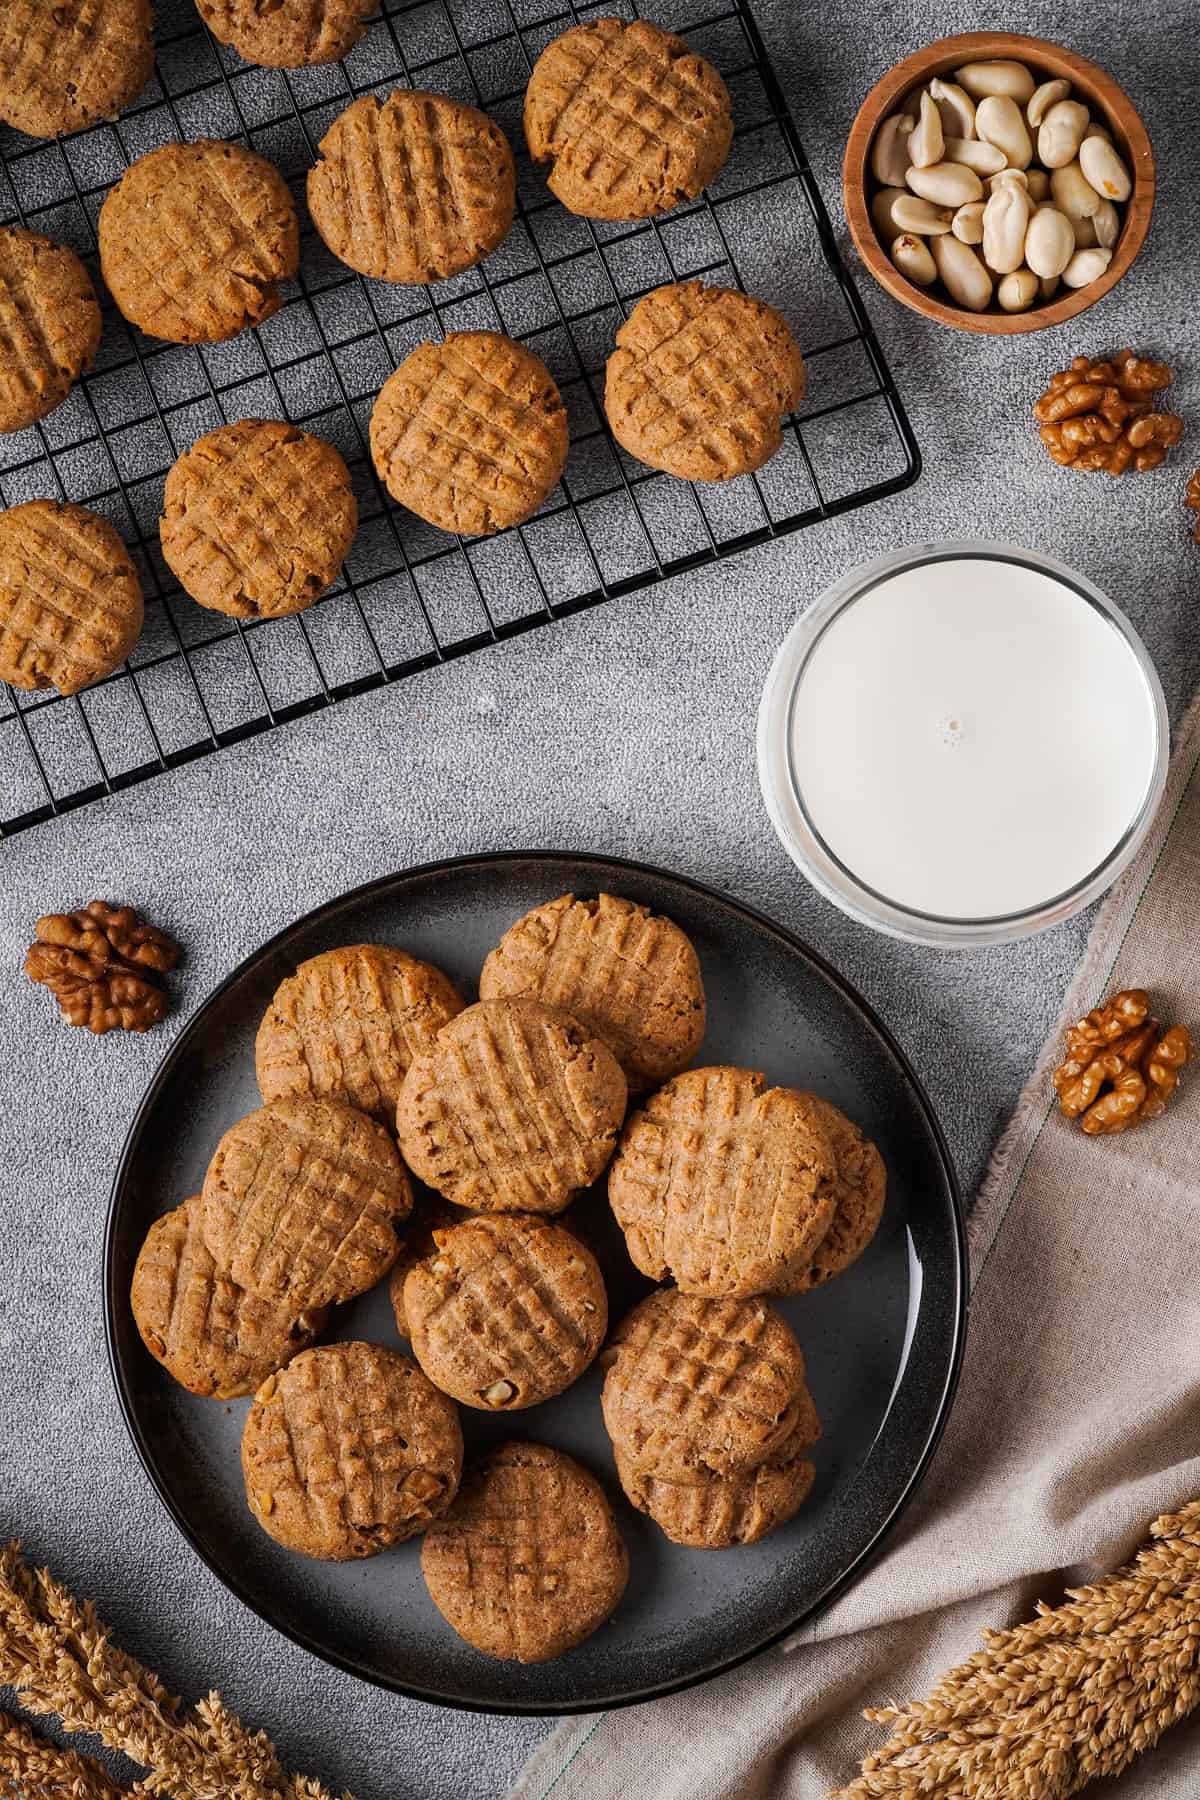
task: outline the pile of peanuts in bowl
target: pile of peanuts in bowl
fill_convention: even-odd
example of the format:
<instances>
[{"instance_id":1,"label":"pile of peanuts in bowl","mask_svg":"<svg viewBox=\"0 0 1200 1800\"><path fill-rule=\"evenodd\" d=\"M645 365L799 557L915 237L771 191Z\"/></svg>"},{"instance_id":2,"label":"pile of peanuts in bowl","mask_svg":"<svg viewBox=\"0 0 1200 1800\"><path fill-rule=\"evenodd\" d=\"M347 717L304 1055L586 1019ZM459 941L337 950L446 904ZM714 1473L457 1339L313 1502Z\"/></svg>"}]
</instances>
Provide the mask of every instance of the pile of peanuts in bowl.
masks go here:
<instances>
[{"instance_id":1,"label":"pile of peanuts in bowl","mask_svg":"<svg viewBox=\"0 0 1200 1800\"><path fill-rule=\"evenodd\" d=\"M1004 312L1020 313L1053 296L1060 285L1081 290L1106 272L1122 228L1121 208L1132 192L1132 177L1105 126L1095 120L1064 77L1039 81L1022 61L994 60L968 63L954 71L954 80L934 78L880 125L871 148L870 169L880 185L870 204L873 222L899 272L922 289L940 281L956 305L980 313L995 301Z\"/></svg>"}]
</instances>

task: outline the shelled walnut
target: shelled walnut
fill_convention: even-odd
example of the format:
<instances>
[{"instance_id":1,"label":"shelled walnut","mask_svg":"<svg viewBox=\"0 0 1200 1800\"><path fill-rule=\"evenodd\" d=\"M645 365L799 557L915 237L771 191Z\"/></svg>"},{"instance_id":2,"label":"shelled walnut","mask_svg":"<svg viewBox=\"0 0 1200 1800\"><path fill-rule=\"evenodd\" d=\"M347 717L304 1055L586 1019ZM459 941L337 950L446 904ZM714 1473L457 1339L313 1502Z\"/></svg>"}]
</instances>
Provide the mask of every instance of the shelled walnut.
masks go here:
<instances>
[{"instance_id":1,"label":"shelled walnut","mask_svg":"<svg viewBox=\"0 0 1200 1800\"><path fill-rule=\"evenodd\" d=\"M1079 1121L1081 1129L1089 1135L1114 1135L1160 1115L1176 1090L1181 1069L1193 1058L1193 1047L1188 1027L1177 1025L1165 1030L1151 1014L1146 990L1132 989L1117 992L1067 1030L1065 1059L1052 1077L1063 1115Z\"/></svg>"},{"instance_id":2,"label":"shelled walnut","mask_svg":"<svg viewBox=\"0 0 1200 1800\"><path fill-rule=\"evenodd\" d=\"M37 921L36 940L26 955L25 970L32 980L52 990L66 1019L99 1035L116 1028L141 1032L162 1020L169 1001L161 978L176 966L181 951L170 935L142 922L134 910L94 900L83 909L67 914L46 915Z\"/></svg>"},{"instance_id":3,"label":"shelled walnut","mask_svg":"<svg viewBox=\"0 0 1200 1800\"><path fill-rule=\"evenodd\" d=\"M1047 389L1032 408L1050 458L1060 465L1086 471L1102 471L1117 477L1130 468L1140 472L1158 466L1183 433L1183 421L1178 415L1157 409L1154 396L1171 384L1173 372L1168 365L1142 358L1126 348L1107 360L1096 361L1082 356L1074 358L1069 369L1053 376Z\"/></svg>"},{"instance_id":4,"label":"shelled walnut","mask_svg":"<svg viewBox=\"0 0 1200 1800\"><path fill-rule=\"evenodd\" d=\"M1188 482L1184 505L1198 515L1192 532L1194 540L1200 543L1200 469L1197 469Z\"/></svg>"}]
</instances>

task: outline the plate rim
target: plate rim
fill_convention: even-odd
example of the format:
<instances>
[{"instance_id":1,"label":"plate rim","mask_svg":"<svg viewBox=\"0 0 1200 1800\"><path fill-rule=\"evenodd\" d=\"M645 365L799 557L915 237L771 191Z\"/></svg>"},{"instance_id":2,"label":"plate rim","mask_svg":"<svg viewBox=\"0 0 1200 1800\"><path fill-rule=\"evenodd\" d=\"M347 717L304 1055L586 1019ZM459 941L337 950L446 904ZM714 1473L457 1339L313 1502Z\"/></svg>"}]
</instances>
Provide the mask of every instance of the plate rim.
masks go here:
<instances>
[{"instance_id":1,"label":"plate rim","mask_svg":"<svg viewBox=\"0 0 1200 1800\"><path fill-rule=\"evenodd\" d=\"M368 902L411 881L498 866L516 867L566 861L648 878L681 888L761 929L806 961L855 1009L895 1060L925 1120L950 1201L954 1270L952 1347L930 1428L907 1480L870 1540L835 1579L785 1624L754 1644L699 1670L588 1703L587 1711L603 1713L685 1691L745 1664L830 1608L858 1580L881 1550L922 1484L950 1416L961 1373L969 1315L969 1254L961 1187L945 1135L924 1083L894 1034L859 990L804 939L751 904L705 882L657 865L601 852L542 848L471 852L396 869L328 898L280 929L246 955L199 1003L159 1062L129 1122L111 1184L101 1251L102 1306L107 1359L124 1425L155 1494L185 1542L219 1584L270 1629L320 1661L382 1691L459 1711L510 1717L563 1717L578 1713L580 1702L471 1699L383 1676L320 1643L307 1632L272 1619L247 1592L240 1578L217 1567L162 1479L133 1397L117 1335L117 1309L124 1299L115 1289L117 1218L128 1173L149 1114L202 1023L230 989L296 935L344 907Z\"/></svg>"}]
</instances>

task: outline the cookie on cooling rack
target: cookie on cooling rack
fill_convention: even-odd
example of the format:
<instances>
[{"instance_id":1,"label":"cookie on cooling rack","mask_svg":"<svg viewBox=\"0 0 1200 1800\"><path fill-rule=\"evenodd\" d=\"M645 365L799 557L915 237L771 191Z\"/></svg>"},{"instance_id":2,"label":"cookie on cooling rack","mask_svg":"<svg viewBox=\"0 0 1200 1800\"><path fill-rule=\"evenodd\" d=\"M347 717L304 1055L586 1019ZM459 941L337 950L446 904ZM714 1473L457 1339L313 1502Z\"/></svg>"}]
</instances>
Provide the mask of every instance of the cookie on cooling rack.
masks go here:
<instances>
[{"instance_id":1,"label":"cookie on cooling rack","mask_svg":"<svg viewBox=\"0 0 1200 1800\"><path fill-rule=\"evenodd\" d=\"M698 196L724 166L733 136L729 95L717 70L679 38L642 19L629 23L617 18L601 18L568 30L543 50L530 77L524 105L525 135L534 161L551 163L548 187L569 210L581 216L611 220L633 220L659 214Z\"/></svg>"},{"instance_id":2,"label":"cookie on cooling rack","mask_svg":"<svg viewBox=\"0 0 1200 1800\"><path fill-rule=\"evenodd\" d=\"M136 645L143 623L143 599L138 576L123 541L108 520L84 507L64 502L35 499L0 513L0 679L28 691L53 686L68 696L111 673L123 663Z\"/></svg>"},{"instance_id":3,"label":"cookie on cooling rack","mask_svg":"<svg viewBox=\"0 0 1200 1800\"><path fill-rule=\"evenodd\" d=\"M324 64L340 60L363 37L368 16L377 9L377 0L268 0L197 0L199 13L214 36L234 49L246 61L260 66L290 68Z\"/></svg>"},{"instance_id":4,"label":"cookie on cooling rack","mask_svg":"<svg viewBox=\"0 0 1200 1800\"><path fill-rule=\"evenodd\" d=\"M264 1379L310 1345L326 1323L324 1310L296 1314L291 1308L264 1301L245 1291L217 1268L200 1232L201 1197L195 1196L153 1223L136 1261L131 1288L131 1309L144 1344L175 1380L194 1394L225 1399L253 1392Z\"/></svg>"},{"instance_id":5,"label":"cookie on cooling rack","mask_svg":"<svg viewBox=\"0 0 1200 1800\"><path fill-rule=\"evenodd\" d=\"M781 1294L798 1294L819 1286L848 1268L870 1244L878 1228L885 1203L887 1170L879 1150L850 1119L831 1103L812 1093L803 1096L828 1134L837 1166L833 1187L835 1213L827 1231L809 1263L770 1291Z\"/></svg>"},{"instance_id":6,"label":"cookie on cooling rack","mask_svg":"<svg viewBox=\"0 0 1200 1800\"><path fill-rule=\"evenodd\" d=\"M389 1270L399 1250L398 1226L412 1208L408 1175L387 1132L364 1114L329 1101L292 1096L273 1101L245 1117L225 1133L207 1170L202 1191L202 1225L205 1242L219 1267L241 1286L264 1300L299 1311L345 1301L372 1287Z\"/></svg>"},{"instance_id":7,"label":"cookie on cooling rack","mask_svg":"<svg viewBox=\"0 0 1200 1800\"><path fill-rule=\"evenodd\" d=\"M614 437L632 456L651 467L690 481L725 481L759 468L780 448L782 419L799 405L806 385L803 358L788 324L772 306L735 290L690 281L662 286L643 297L619 329L606 371L605 410Z\"/></svg>"},{"instance_id":8,"label":"cookie on cooling rack","mask_svg":"<svg viewBox=\"0 0 1200 1800\"><path fill-rule=\"evenodd\" d=\"M282 303L278 284L296 273L299 262L298 223L290 192L280 172L267 160L236 144L204 139L191 143L169 143L140 157L109 192L99 213L99 247L103 276L122 315L149 335L183 344L222 341L274 315Z\"/></svg>"},{"instance_id":9,"label":"cookie on cooling rack","mask_svg":"<svg viewBox=\"0 0 1200 1800\"><path fill-rule=\"evenodd\" d=\"M610 1616L624 1592L628 1576L628 1556L608 1500L596 1479L566 1454L538 1443L512 1442L495 1449L467 1470L457 1500L426 1532L421 1547L421 1568L433 1603L455 1631L478 1650L494 1657L529 1664L550 1660L582 1642Z\"/></svg>"},{"instance_id":10,"label":"cookie on cooling rack","mask_svg":"<svg viewBox=\"0 0 1200 1800\"><path fill-rule=\"evenodd\" d=\"M374 1344L348 1341L306 1351L260 1387L244 1424L241 1457L248 1505L261 1527L282 1546L313 1558L341 1561L363 1558L405 1541L426 1528L453 1500L461 1477L463 1442L456 1409L407 1356Z\"/></svg>"},{"instance_id":11,"label":"cookie on cooling rack","mask_svg":"<svg viewBox=\"0 0 1200 1800\"><path fill-rule=\"evenodd\" d=\"M478 1002L441 1029L434 1050L414 1060L406 1074L397 1111L397 1133L404 1158L415 1174L447 1199L472 1211L554 1213L564 1210L574 1193L595 1181L612 1156L626 1105L626 1083L611 1050L570 1015L529 1000Z\"/></svg>"},{"instance_id":12,"label":"cookie on cooling rack","mask_svg":"<svg viewBox=\"0 0 1200 1800\"><path fill-rule=\"evenodd\" d=\"M101 338L101 315L93 286L85 267L73 251L46 238L16 227L0 227L0 433L22 430L48 414L63 401L82 372L91 364Z\"/></svg>"},{"instance_id":13,"label":"cookie on cooling rack","mask_svg":"<svg viewBox=\"0 0 1200 1800\"><path fill-rule=\"evenodd\" d=\"M431 283L475 265L499 246L512 224L515 199L515 170L511 149L501 129L479 109L434 93L399 89L382 102L372 94L361 96L335 120L318 145L318 161L308 175L308 203L313 222L331 252L352 268L369 277L400 283Z\"/></svg>"},{"instance_id":14,"label":"cookie on cooling rack","mask_svg":"<svg viewBox=\"0 0 1200 1800\"><path fill-rule=\"evenodd\" d=\"M375 467L392 497L429 522L451 532L490 534L521 522L538 508L560 479L568 452L568 419L558 388L542 361L522 345L499 333L481 331L450 334L443 342L420 344L386 381L375 402L370 423L370 444Z\"/></svg>"},{"instance_id":15,"label":"cookie on cooling rack","mask_svg":"<svg viewBox=\"0 0 1200 1800\"><path fill-rule=\"evenodd\" d=\"M30 135L47 138L86 127L114 116L137 95L153 70L152 15L150 0L88 0L87 4L52 4L50 0L5 0L0 9L0 119Z\"/></svg>"},{"instance_id":16,"label":"cookie on cooling rack","mask_svg":"<svg viewBox=\"0 0 1200 1800\"><path fill-rule=\"evenodd\" d=\"M338 450L320 438L280 421L248 419L218 428L197 440L172 466L165 485L160 534L163 557L187 593L201 605L236 618L276 618L305 610L336 578L354 540L358 511L348 469Z\"/></svg>"}]
</instances>

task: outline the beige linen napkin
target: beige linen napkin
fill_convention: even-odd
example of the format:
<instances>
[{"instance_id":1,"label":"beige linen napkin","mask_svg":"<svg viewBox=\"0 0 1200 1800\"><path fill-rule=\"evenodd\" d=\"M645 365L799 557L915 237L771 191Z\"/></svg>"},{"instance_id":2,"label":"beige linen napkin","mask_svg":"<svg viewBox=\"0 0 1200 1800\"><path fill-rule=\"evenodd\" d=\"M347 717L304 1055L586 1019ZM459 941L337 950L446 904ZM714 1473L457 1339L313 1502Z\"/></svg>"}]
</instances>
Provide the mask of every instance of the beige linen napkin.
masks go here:
<instances>
[{"instance_id":1,"label":"beige linen napkin","mask_svg":"<svg viewBox=\"0 0 1200 1800\"><path fill-rule=\"evenodd\" d=\"M976 1649L982 1627L1011 1625L1030 1614L1034 1603L1123 1559L1155 1516L1200 1495L1200 1077L1196 1070L1165 1117L1123 1137L1087 1139L1055 1111L1050 1081L1059 1038L1046 1047L1003 1140L971 1220L971 1320L961 1387L944 1437L922 1489L880 1558L846 1596L785 1646L710 1684L649 1705L568 1721L528 1763L511 1794L519 1800L814 1800L853 1775L859 1758L887 1734L861 1720L861 1707L921 1696L943 1670ZM1064 1020L1081 1015L1114 986L1146 986L1166 1019L1200 1025L1200 711L1195 705L1181 733L1167 793L1150 840L1103 908L1064 1010ZM1200 1723L1178 1726L1121 1781L1121 1795L1194 1800L1200 1791Z\"/></svg>"}]
</instances>

